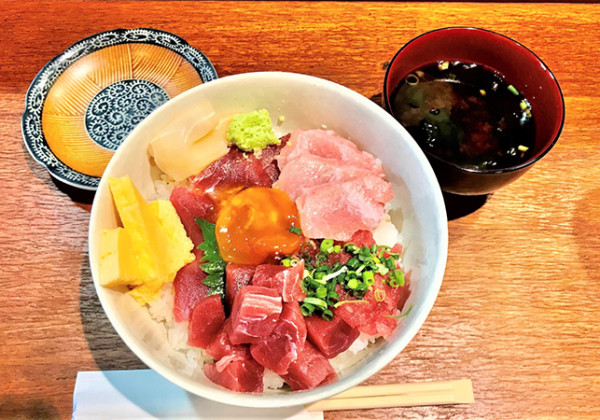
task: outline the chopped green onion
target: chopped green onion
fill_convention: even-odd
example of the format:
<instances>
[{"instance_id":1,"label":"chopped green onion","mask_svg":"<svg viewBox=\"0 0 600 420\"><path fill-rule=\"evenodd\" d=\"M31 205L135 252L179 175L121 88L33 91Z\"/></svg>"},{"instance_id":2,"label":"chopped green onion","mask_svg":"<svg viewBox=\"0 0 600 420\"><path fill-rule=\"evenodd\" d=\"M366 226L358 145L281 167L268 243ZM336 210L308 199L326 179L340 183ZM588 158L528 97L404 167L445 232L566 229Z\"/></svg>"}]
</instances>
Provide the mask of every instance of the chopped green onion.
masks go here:
<instances>
[{"instance_id":1,"label":"chopped green onion","mask_svg":"<svg viewBox=\"0 0 600 420\"><path fill-rule=\"evenodd\" d=\"M313 276L315 280L319 280L323 279L326 275L326 273L322 271L315 271L315 274L314 272Z\"/></svg>"},{"instance_id":2,"label":"chopped green onion","mask_svg":"<svg viewBox=\"0 0 600 420\"><path fill-rule=\"evenodd\" d=\"M327 294L327 302L328 306L332 306L339 301L339 296L337 292L333 291Z\"/></svg>"},{"instance_id":3,"label":"chopped green onion","mask_svg":"<svg viewBox=\"0 0 600 420\"><path fill-rule=\"evenodd\" d=\"M344 300L346 301L341 301L337 302L334 306L334 308L337 308L342 305L346 304L357 303L368 304L369 302L365 300Z\"/></svg>"},{"instance_id":4,"label":"chopped green onion","mask_svg":"<svg viewBox=\"0 0 600 420\"><path fill-rule=\"evenodd\" d=\"M412 310L414 305L413 306L412 302L409 308L406 312L395 316L387 315L383 315L383 317L390 318L398 319L403 318L408 316Z\"/></svg>"},{"instance_id":5,"label":"chopped green onion","mask_svg":"<svg viewBox=\"0 0 600 420\"><path fill-rule=\"evenodd\" d=\"M347 267L344 266L335 272L328 274L322 278L322 279L327 281L340 275L348 270Z\"/></svg>"},{"instance_id":6,"label":"chopped green onion","mask_svg":"<svg viewBox=\"0 0 600 420\"><path fill-rule=\"evenodd\" d=\"M372 271L364 271L362 275L363 282L368 286L372 285L374 282L374 275Z\"/></svg>"},{"instance_id":7,"label":"chopped green onion","mask_svg":"<svg viewBox=\"0 0 600 420\"><path fill-rule=\"evenodd\" d=\"M353 269L355 269L360 265L360 261L357 258L353 257L345 264L348 266Z\"/></svg>"},{"instance_id":8,"label":"chopped green onion","mask_svg":"<svg viewBox=\"0 0 600 420\"><path fill-rule=\"evenodd\" d=\"M355 244L351 243L348 243L344 245L344 250L351 253L356 253L359 249Z\"/></svg>"},{"instance_id":9,"label":"chopped green onion","mask_svg":"<svg viewBox=\"0 0 600 420\"><path fill-rule=\"evenodd\" d=\"M366 267L366 265L362 264L364 265L362 265L356 270L356 274L359 275Z\"/></svg>"},{"instance_id":10,"label":"chopped green onion","mask_svg":"<svg viewBox=\"0 0 600 420\"><path fill-rule=\"evenodd\" d=\"M376 289L374 293L374 297L377 302L381 302L386 299L386 294L385 290L381 289Z\"/></svg>"},{"instance_id":11,"label":"chopped green onion","mask_svg":"<svg viewBox=\"0 0 600 420\"><path fill-rule=\"evenodd\" d=\"M321 252L323 252L327 254L331 253L333 251L334 243L333 239L324 239L321 243L320 248Z\"/></svg>"},{"instance_id":12,"label":"chopped green onion","mask_svg":"<svg viewBox=\"0 0 600 420\"><path fill-rule=\"evenodd\" d=\"M521 110L524 111L529 108L528 102L525 99L521 101L519 105L520 105Z\"/></svg>"},{"instance_id":13,"label":"chopped green onion","mask_svg":"<svg viewBox=\"0 0 600 420\"><path fill-rule=\"evenodd\" d=\"M519 151L524 152L528 151L529 147L523 145L519 145L518 148Z\"/></svg>"},{"instance_id":14,"label":"chopped green onion","mask_svg":"<svg viewBox=\"0 0 600 420\"><path fill-rule=\"evenodd\" d=\"M292 261L288 258L286 258L281 260L281 264L285 266L286 267L291 267L292 263Z\"/></svg>"},{"instance_id":15,"label":"chopped green onion","mask_svg":"<svg viewBox=\"0 0 600 420\"><path fill-rule=\"evenodd\" d=\"M390 279L389 284L391 287L395 288L399 287L404 286L405 281L404 276L404 272L403 274L402 270L396 269L397 270L392 270L389 274Z\"/></svg>"},{"instance_id":16,"label":"chopped green onion","mask_svg":"<svg viewBox=\"0 0 600 420\"><path fill-rule=\"evenodd\" d=\"M335 245L333 248L333 252L336 253L340 253L341 251L341 246L339 245Z\"/></svg>"},{"instance_id":17,"label":"chopped green onion","mask_svg":"<svg viewBox=\"0 0 600 420\"><path fill-rule=\"evenodd\" d=\"M317 288L316 292L316 296L319 298L325 298L327 295L327 290L325 287L321 286Z\"/></svg>"},{"instance_id":18,"label":"chopped green onion","mask_svg":"<svg viewBox=\"0 0 600 420\"><path fill-rule=\"evenodd\" d=\"M359 283L357 279L350 279L347 284L348 288L352 289L353 290L357 288Z\"/></svg>"},{"instance_id":19,"label":"chopped green onion","mask_svg":"<svg viewBox=\"0 0 600 420\"><path fill-rule=\"evenodd\" d=\"M313 305L306 303L305 303L300 306L300 310L303 316L307 317L308 316L312 315L312 312L313 314L315 308Z\"/></svg>"},{"instance_id":20,"label":"chopped green onion","mask_svg":"<svg viewBox=\"0 0 600 420\"><path fill-rule=\"evenodd\" d=\"M508 85L507 89L513 94L515 95L519 95L519 93L517 89L512 85Z\"/></svg>"},{"instance_id":21,"label":"chopped green onion","mask_svg":"<svg viewBox=\"0 0 600 420\"><path fill-rule=\"evenodd\" d=\"M298 235L302 235L302 230L298 227L292 225L289 229L290 232Z\"/></svg>"},{"instance_id":22,"label":"chopped green onion","mask_svg":"<svg viewBox=\"0 0 600 420\"><path fill-rule=\"evenodd\" d=\"M327 308L327 304L324 300L312 297L308 297L304 299L303 303L306 304L310 304L325 309Z\"/></svg>"},{"instance_id":23,"label":"chopped green onion","mask_svg":"<svg viewBox=\"0 0 600 420\"><path fill-rule=\"evenodd\" d=\"M323 311L321 317L327 321L332 321L334 316L333 312L331 310L328 309L324 310Z\"/></svg>"}]
</instances>

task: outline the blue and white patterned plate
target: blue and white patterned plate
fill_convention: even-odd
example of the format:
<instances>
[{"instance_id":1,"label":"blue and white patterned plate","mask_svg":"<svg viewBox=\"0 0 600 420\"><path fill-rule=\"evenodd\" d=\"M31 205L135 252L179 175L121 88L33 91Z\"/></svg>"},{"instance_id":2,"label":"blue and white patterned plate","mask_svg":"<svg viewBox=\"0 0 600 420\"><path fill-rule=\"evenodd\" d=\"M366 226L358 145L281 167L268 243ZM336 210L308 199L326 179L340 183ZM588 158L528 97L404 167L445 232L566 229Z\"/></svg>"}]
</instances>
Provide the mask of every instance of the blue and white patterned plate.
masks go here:
<instances>
[{"instance_id":1,"label":"blue and white patterned plate","mask_svg":"<svg viewBox=\"0 0 600 420\"><path fill-rule=\"evenodd\" d=\"M96 34L75 43L45 65L34 79L26 95L25 111L22 118L22 130L25 144L32 157L46 168L52 176L66 184L79 188L92 191L96 189L105 166L132 129L155 109L176 95L194 86L217 79L216 71L206 56L176 35L155 29L140 28L136 29L118 29Z\"/></svg>"}]
</instances>

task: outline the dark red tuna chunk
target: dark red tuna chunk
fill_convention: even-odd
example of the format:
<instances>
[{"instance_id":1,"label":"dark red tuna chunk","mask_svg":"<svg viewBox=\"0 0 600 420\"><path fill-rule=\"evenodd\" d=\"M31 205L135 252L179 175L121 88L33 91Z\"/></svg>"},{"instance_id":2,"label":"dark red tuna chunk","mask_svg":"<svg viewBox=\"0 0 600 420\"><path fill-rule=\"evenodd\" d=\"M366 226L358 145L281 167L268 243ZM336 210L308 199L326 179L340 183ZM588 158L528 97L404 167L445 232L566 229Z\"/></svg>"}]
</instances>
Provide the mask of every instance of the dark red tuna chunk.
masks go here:
<instances>
[{"instance_id":1,"label":"dark red tuna chunk","mask_svg":"<svg viewBox=\"0 0 600 420\"><path fill-rule=\"evenodd\" d=\"M332 358L336 356L349 348L353 342L357 339L360 333L357 329L353 328L339 317L335 317L330 321L326 321L321 316L313 315L305 319L308 333L308 339L328 358Z\"/></svg>"},{"instance_id":2,"label":"dark red tuna chunk","mask_svg":"<svg viewBox=\"0 0 600 420\"><path fill-rule=\"evenodd\" d=\"M269 288L257 286L244 286L238 293L235 298L231 313L231 332L229 336L232 343L237 344L250 343L257 342L271 334L276 326L282 311L282 300L278 293L274 290Z\"/></svg>"},{"instance_id":3,"label":"dark red tuna chunk","mask_svg":"<svg viewBox=\"0 0 600 420\"><path fill-rule=\"evenodd\" d=\"M273 182L277 180L280 174L280 171L276 162L275 157L279 154L281 150L286 144L289 139L291 134L287 134L280 138L282 144L278 145L273 145L269 146L262 150L261 154L259 159L265 171Z\"/></svg>"},{"instance_id":4,"label":"dark red tuna chunk","mask_svg":"<svg viewBox=\"0 0 600 420\"><path fill-rule=\"evenodd\" d=\"M210 190L220 185L230 185L232 184L250 186L260 186L271 187L273 182L263 167L263 164L252 154L248 154L244 153L235 147L232 147L228 153L219 159L213 162L197 175L191 178L192 187L205 191Z\"/></svg>"},{"instance_id":5,"label":"dark red tuna chunk","mask_svg":"<svg viewBox=\"0 0 600 420\"><path fill-rule=\"evenodd\" d=\"M240 358L232 362L221 368L218 363L211 363L205 364L203 368L206 375L211 381L228 389L236 392L259 393L263 393L263 380L264 368L249 356L241 356Z\"/></svg>"},{"instance_id":6,"label":"dark red tuna chunk","mask_svg":"<svg viewBox=\"0 0 600 420\"><path fill-rule=\"evenodd\" d=\"M204 348L208 347L215 338L221 329L225 321L225 314L223 305L221 300L220 295L213 295L204 299L197 304L193 310L188 327L188 345Z\"/></svg>"},{"instance_id":7,"label":"dark red tuna chunk","mask_svg":"<svg viewBox=\"0 0 600 420\"><path fill-rule=\"evenodd\" d=\"M280 375L287 373L289 365L297 359L300 352L303 350L306 340L307 331L304 318L300 311L299 303L295 302L283 303L283 310L277 325L271 335L260 341L250 346L251 353L255 360L266 368L271 370Z\"/></svg>"},{"instance_id":8,"label":"dark red tuna chunk","mask_svg":"<svg viewBox=\"0 0 600 420\"><path fill-rule=\"evenodd\" d=\"M180 269L177 273L173 283L174 291L174 308L173 310L175 321L179 322L189 320L192 312L197 304L208 296L209 292L209 287L203 284L203 282L207 275L200 267L200 260L204 254L201 250L193 249L196 259Z\"/></svg>"},{"instance_id":9,"label":"dark red tuna chunk","mask_svg":"<svg viewBox=\"0 0 600 420\"><path fill-rule=\"evenodd\" d=\"M256 267L255 265L241 265L230 263L228 263L226 267L225 292L225 297L227 308L231 310L235 297L241 288L251 283Z\"/></svg>"},{"instance_id":10,"label":"dark red tuna chunk","mask_svg":"<svg viewBox=\"0 0 600 420\"><path fill-rule=\"evenodd\" d=\"M290 364L287 374L281 377L290 385L293 390L304 390L316 388L317 386L331 382L337 379L337 374L325 356L320 351L307 341L303 349L300 353L296 361Z\"/></svg>"},{"instance_id":11,"label":"dark red tuna chunk","mask_svg":"<svg viewBox=\"0 0 600 420\"><path fill-rule=\"evenodd\" d=\"M306 296L302 289L301 284L304 272L304 262L302 259L299 263L292 267L287 267L279 265L265 264L257 266L252 281L252 285L267 287L276 290L280 295L284 302L298 301L303 300Z\"/></svg>"},{"instance_id":12,"label":"dark red tuna chunk","mask_svg":"<svg viewBox=\"0 0 600 420\"><path fill-rule=\"evenodd\" d=\"M203 237L200 228L195 222L195 218L202 218L207 220L213 222L216 217L215 210L215 203L206 193L195 191L189 188L181 187L175 187L170 196L170 200L183 224L187 234L196 247L203 242Z\"/></svg>"}]
</instances>

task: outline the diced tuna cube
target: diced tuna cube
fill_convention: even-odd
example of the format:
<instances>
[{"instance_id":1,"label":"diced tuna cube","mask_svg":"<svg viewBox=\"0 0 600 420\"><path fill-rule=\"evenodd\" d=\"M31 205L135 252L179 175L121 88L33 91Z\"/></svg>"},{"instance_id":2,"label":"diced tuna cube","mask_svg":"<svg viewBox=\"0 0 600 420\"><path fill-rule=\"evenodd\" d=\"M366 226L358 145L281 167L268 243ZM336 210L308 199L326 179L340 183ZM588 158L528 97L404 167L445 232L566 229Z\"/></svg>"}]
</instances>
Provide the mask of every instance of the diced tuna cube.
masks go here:
<instances>
[{"instance_id":1,"label":"diced tuna cube","mask_svg":"<svg viewBox=\"0 0 600 420\"><path fill-rule=\"evenodd\" d=\"M244 344L234 345L236 344L231 343L229 336L231 332L231 319L227 318L221 329L206 350L207 355L218 361L221 369L227 364L233 361L249 356L249 346Z\"/></svg>"},{"instance_id":2,"label":"diced tuna cube","mask_svg":"<svg viewBox=\"0 0 600 420\"><path fill-rule=\"evenodd\" d=\"M308 337L311 343L315 345L327 358L332 358L336 356L349 348L352 343L357 339L360 333L357 329L353 328L339 317L335 317L330 321L324 320L321 316L313 315L305 319L308 333Z\"/></svg>"},{"instance_id":3,"label":"diced tuna cube","mask_svg":"<svg viewBox=\"0 0 600 420\"><path fill-rule=\"evenodd\" d=\"M264 368L250 357L245 356L228 364L221 369L216 363L211 363L205 364L203 368L206 375L211 381L228 389L237 392L258 393L262 393L263 389L263 380Z\"/></svg>"},{"instance_id":4,"label":"diced tuna cube","mask_svg":"<svg viewBox=\"0 0 600 420\"><path fill-rule=\"evenodd\" d=\"M226 267L225 292L225 299L228 310L233 306L234 299L241 288L251 283L256 267L253 265L241 265L230 263L228 263Z\"/></svg>"},{"instance_id":5,"label":"diced tuna cube","mask_svg":"<svg viewBox=\"0 0 600 420\"><path fill-rule=\"evenodd\" d=\"M277 291L285 302L298 301L303 300L306 296L302 289L301 284L304 272L304 261L302 260L293 267L289 267L267 264L257 266L252 281L253 285L271 288Z\"/></svg>"},{"instance_id":6,"label":"diced tuna cube","mask_svg":"<svg viewBox=\"0 0 600 420\"><path fill-rule=\"evenodd\" d=\"M274 290L269 288L258 286L244 286L238 293L235 298L231 314L231 330L230 339L233 344L253 343L258 341L271 334L276 326L282 310L282 300L278 293Z\"/></svg>"},{"instance_id":7,"label":"diced tuna cube","mask_svg":"<svg viewBox=\"0 0 600 420\"><path fill-rule=\"evenodd\" d=\"M337 377L335 371L329 362L322 353L309 342L306 342L304 348L300 353L297 360L290 364L287 374L281 377L290 385L293 390L303 390L312 389L320 385L334 381Z\"/></svg>"},{"instance_id":8,"label":"diced tuna cube","mask_svg":"<svg viewBox=\"0 0 600 420\"><path fill-rule=\"evenodd\" d=\"M304 318L297 302L289 302L283 304L283 310L277 326L271 335L260 341L250 346L250 351L255 360L266 368L271 370L280 375L287 373L289 365L297 359L305 344L306 340L307 331Z\"/></svg>"},{"instance_id":9,"label":"diced tuna cube","mask_svg":"<svg viewBox=\"0 0 600 420\"><path fill-rule=\"evenodd\" d=\"M225 321L225 314L223 305L221 300L220 295L213 295L199 302L195 307L192 313L188 327L188 345L204 348L208 347L215 338L221 329Z\"/></svg>"}]
</instances>

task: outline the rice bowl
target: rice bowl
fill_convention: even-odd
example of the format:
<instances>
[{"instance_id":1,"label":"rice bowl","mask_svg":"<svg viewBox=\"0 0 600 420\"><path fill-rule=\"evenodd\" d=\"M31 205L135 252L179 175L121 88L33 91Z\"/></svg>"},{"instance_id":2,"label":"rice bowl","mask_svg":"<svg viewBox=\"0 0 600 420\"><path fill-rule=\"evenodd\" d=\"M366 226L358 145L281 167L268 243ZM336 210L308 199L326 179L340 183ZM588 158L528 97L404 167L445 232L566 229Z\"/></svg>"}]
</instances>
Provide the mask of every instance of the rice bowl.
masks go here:
<instances>
[{"instance_id":1,"label":"rice bowl","mask_svg":"<svg viewBox=\"0 0 600 420\"><path fill-rule=\"evenodd\" d=\"M396 121L376 105L355 92L330 82L308 76L285 73L256 73L228 77L195 88L170 101L141 123L129 136L108 166L95 198L90 225L90 260L95 286L104 309L119 334L139 358L163 376L192 393L224 403L257 407L277 407L304 404L338 393L362 381L387 364L414 336L425 319L434 302L442 280L447 250L447 232L444 205L436 179L426 159L414 141ZM148 201L164 195L168 188L160 189L160 174L153 169L146 152L149 143L164 124L201 100L209 100L219 113L228 114L266 108L275 117L286 117L275 133L281 135L297 128L318 128L324 125L346 137L381 160L396 197L390 216L392 222L401 233L406 250L403 263L412 276L413 285L409 302L414 305L414 309L388 341L376 344L361 361L346 369L341 369L338 381L310 391L296 392L278 392L261 395L236 394L218 387L197 373L197 368L206 360L201 351L186 349L184 333L178 334L177 328L164 329L170 321L168 304L160 300L150 306L150 311L137 305L127 295L98 286L98 252L99 236L102 229L117 226L118 218L112 205L106 177L129 175ZM163 295L167 301L170 293L166 285ZM174 355L173 348L181 349L180 356Z\"/></svg>"}]
</instances>

